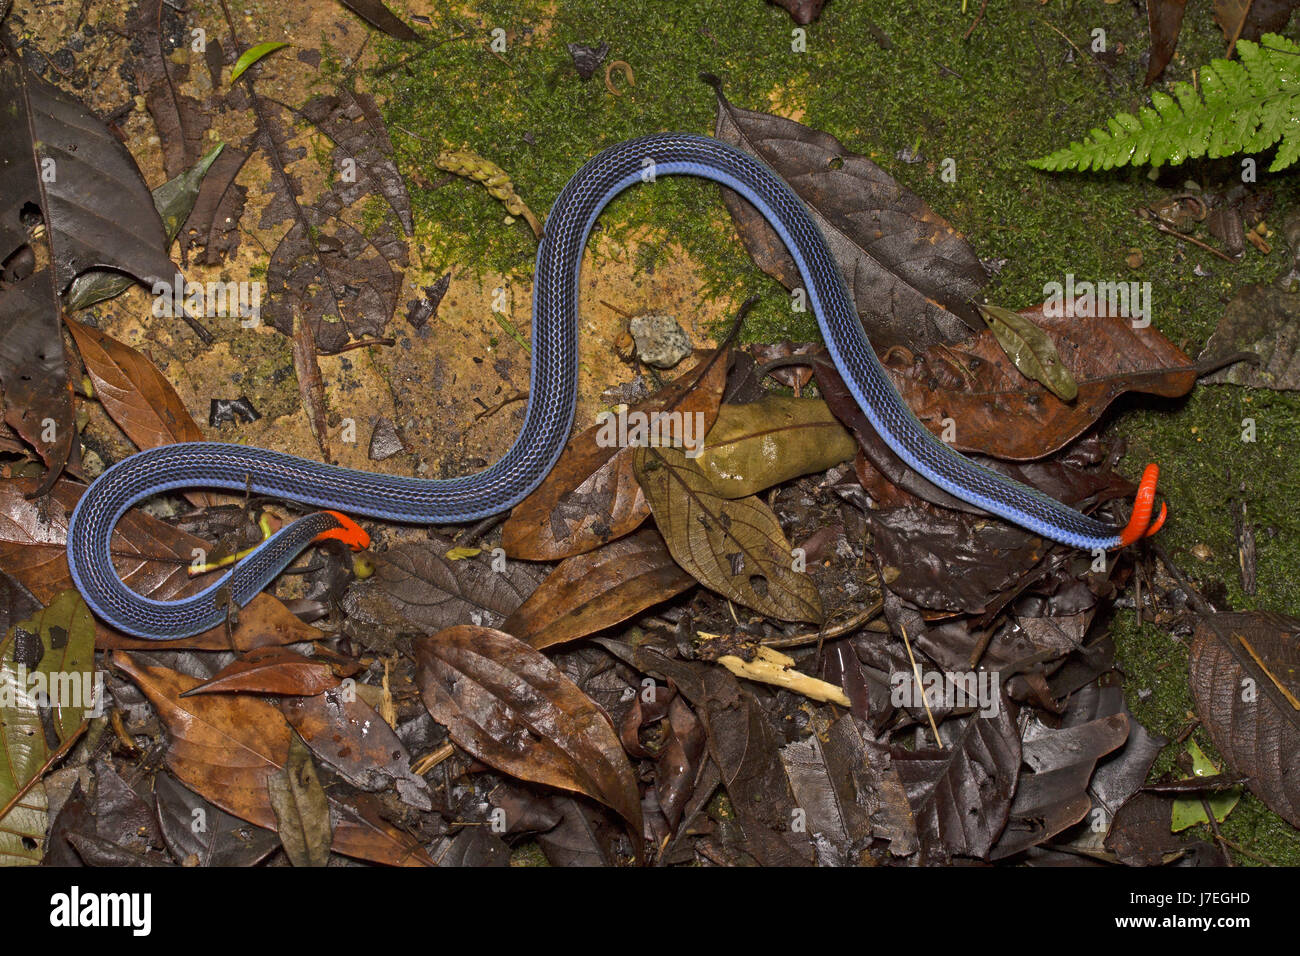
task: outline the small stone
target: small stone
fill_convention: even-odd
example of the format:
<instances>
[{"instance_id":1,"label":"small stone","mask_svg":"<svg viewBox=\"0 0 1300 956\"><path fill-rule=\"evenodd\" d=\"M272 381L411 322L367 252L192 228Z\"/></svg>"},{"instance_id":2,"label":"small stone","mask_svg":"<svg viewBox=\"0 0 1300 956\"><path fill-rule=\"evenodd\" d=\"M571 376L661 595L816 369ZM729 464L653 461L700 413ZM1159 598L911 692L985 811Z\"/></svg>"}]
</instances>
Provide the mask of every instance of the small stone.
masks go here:
<instances>
[{"instance_id":1,"label":"small stone","mask_svg":"<svg viewBox=\"0 0 1300 956\"><path fill-rule=\"evenodd\" d=\"M404 450L403 444L392 421L385 417L380 417L376 423L371 436L369 448L369 458L374 461L384 460Z\"/></svg>"},{"instance_id":2,"label":"small stone","mask_svg":"<svg viewBox=\"0 0 1300 956\"><path fill-rule=\"evenodd\" d=\"M634 339L638 358L645 364L662 369L672 368L693 351L689 337L673 317L666 314L650 314L634 317L629 324L629 330Z\"/></svg>"}]
</instances>

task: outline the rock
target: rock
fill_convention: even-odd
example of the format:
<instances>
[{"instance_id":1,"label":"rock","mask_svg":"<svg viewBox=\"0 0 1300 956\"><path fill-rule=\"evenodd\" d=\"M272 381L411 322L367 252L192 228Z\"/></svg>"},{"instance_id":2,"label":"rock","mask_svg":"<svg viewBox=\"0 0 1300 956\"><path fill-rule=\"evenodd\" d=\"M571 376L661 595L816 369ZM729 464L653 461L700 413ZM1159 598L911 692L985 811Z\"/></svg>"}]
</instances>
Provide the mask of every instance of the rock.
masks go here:
<instances>
[{"instance_id":1,"label":"rock","mask_svg":"<svg viewBox=\"0 0 1300 956\"><path fill-rule=\"evenodd\" d=\"M369 447L369 458L374 461L384 460L404 450L403 444L392 421L385 417L380 417L376 423L372 432Z\"/></svg>"},{"instance_id":2,"label":"rock","mask_svg":"<svg viewBox=\"0 0 1300 956\"><path fill-rule=\"evenodd\" d=\"M672 368L693 351L689 337L673 317L666 314L650 314L631 318L629 325L629 330L634 339L638 358L645 364L662 369Z\"/></svg>"}]
</instances>

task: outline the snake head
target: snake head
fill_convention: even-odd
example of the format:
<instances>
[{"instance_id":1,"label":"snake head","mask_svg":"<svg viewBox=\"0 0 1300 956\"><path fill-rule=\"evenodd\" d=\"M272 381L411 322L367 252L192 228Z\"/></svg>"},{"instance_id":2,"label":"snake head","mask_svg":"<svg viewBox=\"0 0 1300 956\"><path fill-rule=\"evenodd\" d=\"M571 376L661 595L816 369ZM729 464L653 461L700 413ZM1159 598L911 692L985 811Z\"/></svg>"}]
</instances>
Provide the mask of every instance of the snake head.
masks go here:
<instances>
[{"instance_id":1,"label":"snake head","mask_svg":"<svg viewBox=\"0 0 1300 956\"><path fill-rule=\"evenodd\" d=\"M320 533L316 535L313 541L318 542L324 540L337 540L347 544L354 552L366 549L370 543L370 538L367 532L351 518L339 511L328 510L323 513L330 515L338 522L338 526Z\"/></svg>"},{"instance_id":2,"label":"snake head","mask_svg":"<svg viewBox=\"0 0 1300 956\"><path fill-rule=\"evenodd\" d=\"M1167 517L1167 505L1162 501L1159 514L1153 522L1151 520L1159 471L1158 463L1150 463L1145 468L1134 503L1134 508L1129 522L1120 535L1120 547L1126 547L1145 537L1153 535L1162 527Z\"/></svg>"}]
</instances>

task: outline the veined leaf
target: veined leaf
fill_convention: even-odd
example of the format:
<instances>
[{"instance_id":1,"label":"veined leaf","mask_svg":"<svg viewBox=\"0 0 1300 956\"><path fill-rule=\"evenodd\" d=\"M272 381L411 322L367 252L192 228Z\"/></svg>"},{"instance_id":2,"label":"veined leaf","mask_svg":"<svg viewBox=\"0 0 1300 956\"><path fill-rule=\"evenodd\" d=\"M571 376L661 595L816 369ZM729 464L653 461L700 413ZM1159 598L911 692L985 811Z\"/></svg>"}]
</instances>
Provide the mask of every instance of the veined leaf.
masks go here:
<instances>
[{"instance_id":1,"label":"veined leaf","mask_svg":"<svg viewBox=\"0 0 1300 956\"><path fill-rule=\"evenodd\" d=\"M230 80L232 84L248 69L262 58L279 49L289 46L287 42L264 42L248 49L238 58L232 70Z\"/></svg>"},{"instance_id":2,"label":"veined leaf","mask_svg":"<svg viewBox=\"0 0 1300 956\"><path fill-rule=\"evenodd\" d=\"M1078 396L1078 385L1069 370L1063 365L1053 342L1044 331L1023 315L1012 310L989 304L979 304L980 313L1005 353L1023 374L1043 385L1064 401L1072 401Z\"/></svg>"}]
</instances>

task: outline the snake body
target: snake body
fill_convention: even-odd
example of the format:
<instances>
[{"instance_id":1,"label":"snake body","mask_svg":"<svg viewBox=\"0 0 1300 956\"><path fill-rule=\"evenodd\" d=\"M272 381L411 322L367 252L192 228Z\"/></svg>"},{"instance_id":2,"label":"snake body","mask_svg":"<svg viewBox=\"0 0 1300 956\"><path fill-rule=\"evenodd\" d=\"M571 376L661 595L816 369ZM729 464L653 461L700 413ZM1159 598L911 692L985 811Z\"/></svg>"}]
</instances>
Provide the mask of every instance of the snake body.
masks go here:
<instances>
[{"instance_id":1,"label":"snake body","mask_svg":"<svg viewBox=\"0 0 1300 956\"><path fill-rule=\"evenodd\" d=\"M868 341L844 281L820 231L801 200L781 178L761 162L719 140L679 133L646 136L609 147L586 163L566 185L551 210L537 256L533 302L531 383L524 427L507 454L485 470L451 480L428 480L347 469L263 449L218 442L179 443L142 451L107 469L82 496L70 521L67 542L70 573L91 609L112 627L141 638L164 640L188 636L221 624L231 604L244 606L316 538L346 537L351 521L338 512L395 522L431 524L466 523L509 510L536 488L555 464L570 434L575 412L578 359L578 281L583 249L599 213L613 197L631 185L669 175L690 175L716 181L745 196L777 231L797 264L829 352L870 423L908 466L947 492L1054 541L1079 548L1107 549L1127 544L1146 531L1155 479L1145 482L1133 520L1126 530L1089 517L1031 488L983 468L938 440L920 423L891 384ZM158 602L125 586L113 567L109 546L115 524L133 504L164 491L200 487L261 494L331 510L308 515L279 530L206 590L181 600Z\"/></svg>"}]
</instances>

